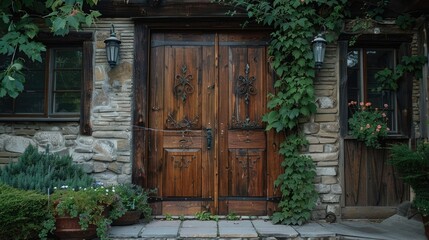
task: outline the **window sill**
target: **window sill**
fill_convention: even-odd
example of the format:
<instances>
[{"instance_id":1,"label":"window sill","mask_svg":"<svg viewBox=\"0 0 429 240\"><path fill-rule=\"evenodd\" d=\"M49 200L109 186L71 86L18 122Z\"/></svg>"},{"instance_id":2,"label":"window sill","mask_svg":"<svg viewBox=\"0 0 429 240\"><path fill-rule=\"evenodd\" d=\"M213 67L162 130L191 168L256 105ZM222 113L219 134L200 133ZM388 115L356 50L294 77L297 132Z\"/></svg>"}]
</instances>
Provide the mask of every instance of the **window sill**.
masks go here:
<instances>
[{"instance_id":1,"label":"window sill","mask_svg":"<svg viewBox=\"0 0 429 240\"><path fill-rule=\"evenodd\" d=\"M8 117L4 118L0 117L0 122L79 122L80 120L80 118L79 117L67 118L27 118L12 118Z\"/></svg>"},{"instance_id":2,"label":"window sill","mask_svg":"<svg viewBox=\"0 0 429 240\"><path fill-rule=\"evenodd\" d=\"M388 134L388 135L385 139L389 140L393 139L391 140L397 140L408 139L410 138L406 136L401 134L393 133L392 134ZM343 138L344 139L348 140L352 140L356 139L355 137L348 135Z\"/></svg>"}]
</instances>

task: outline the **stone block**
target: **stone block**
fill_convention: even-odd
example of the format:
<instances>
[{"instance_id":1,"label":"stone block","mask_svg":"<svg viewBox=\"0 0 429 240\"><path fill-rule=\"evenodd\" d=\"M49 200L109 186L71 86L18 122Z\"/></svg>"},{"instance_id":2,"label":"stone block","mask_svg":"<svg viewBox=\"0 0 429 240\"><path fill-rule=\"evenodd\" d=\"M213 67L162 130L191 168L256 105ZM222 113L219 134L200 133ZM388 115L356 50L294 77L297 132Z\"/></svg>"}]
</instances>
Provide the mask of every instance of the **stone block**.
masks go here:
<instances>
[{"instance_id":1,"label":"stone block","mask_svg":"<svg viewBox=\"0 0 429 240\"><path fill-rule=\"evenodd\" d=\"M340 216L341 212L341 208L339 204L328 204L327 207L327 209L326 209L328 213L330 212L335 214L336 216Z\"/></svg>"},{"instance_id":2,"label":"stone block","mask_svg":"<svg viewBox=\"0 0 429 240\"><path fill-rule=\"evenodd\" d=\"M111 162L115 160L112 156L99 154L96 154L92 156L92 159L95 160L105 162Z\"/></svg>"},{"instance_id":3,"label":"stone block","mask_svg":"<svg viewBox=\"0 0 429 240\"><path fill-rule=\"evenodd\" d=\"M93 167L93 172L98 173L103 172L107 170L107 164L101 162L95 161L94 160Z\"/></svg>"},{"instance_id":4,"label":"stone block","mask_svg":"<svg viewBox=\"0 0 429 240\"><path fill-rule=\"evenodd\" d=\"M130 157L128 156L118 156L116 160L119 162L122 162L127 163L131 162Z\"/></svg>"},{"instance_id":5,"label":"stone block","mask_svg":"<svg viewBox=\"0 0 429 240\"><path fill-rule=\"evenodd\" d=\"M314 185L317 192L320 193L328 193L332 190L331 189L330 185L322 184L316 184Z\"/></svg>"},{"instance_id":6,"label":"stone block","mask_svg":"<svg viewBox=\"0 0 429 240\"><path fill-rule=\"evenodd\" d=\"M93 172L94 168L93 164L85 162L86 163L81 163L77 165L80 165L85 173L89 173L88 174Z\"/></svg>"},{"instance_id":7,"label":"stone block","mask_svg":"<svg viewBox=\"0 0 429 240\"><path fill-rule=\"evenodd\" d=\"M311 136L307 136L305 137L306 139L309 143L310 144L317 144L319 143L319 139L317 137Z\"/></svg>"},{"instance_id":8,"label":"stone block","mask_svg":"<svg viewBox=\"0 0 429 240\"><path fill-rule=\"evenodd\" d=\"M41 132L37 132L34 136L34 140L37 142L39 146L46 148L48 145L50 150L56 150L65 147L65 140L61 132L45 131L39 131Z\"/></svg>"},{"instance_id":9,"label":"stone block","mask_svg":"<svg viewBox=\"0 0 429 240\"><path fill-rule=\"evenodd\" d=\"M95 80L98 81L102 81L107 80L107 74L104 66L100 65L96 65L98 66L95 66Z\"/></svg>"},{"instance_id":10,"label":"stone block","mask_svg":"<svg viewBox=\"0 0 429 240\"><path fill-rule=\"evenodd\" d=\"M321 183L326 184L334 184L338 182L337 178L334 176L321 176Z\"/></svg>"},{"instance_id":11,"label":"stone block","mask_svg":"<svg viewBox=\"0 0 429 240\"><path fill-rule=\"evenodd\" d=\"M332 185L331 186L331 193L336 194L342 194L342 188L340 184L334 184Z\"/></svg>"},{"instance_id":12,"label":"stone block","mask_svg":"<svg viewBox=\"0 0 429 240\"><path fill-rule=\"evenodd\" d=\"M319 97L316 99L316 103L317 103L319 108L325 109L330 108L334 108L336 104L336 100L330 97ZM328 94L327 96L329 96Z\"/></svg>"},{"instance_id":13,"label":"stone block","mask_svg":"<svg viewBox=\"0 0 429 240\"><path fill-rule=\"evenodd\" d=\"M4 143L4 148L6 151L18 153L23 153L25 150L30 144L36 146L36 142L29 138L18 136L10 136Z\"/></svg>"},{"instance_id":14,"label":"stone block","mask_svg":"<svg viewBox=\"0 0 429 240\"><path fill-rule=\"evenodd\" d=\"M94 145L93 150L97 153L103 155L112 157L112 156L116 155L115 143L113 141L109 140L97 140Z\"/></svg>"},{"instance_id":15,"label":"stone block","mask_svg":"<svg viewBox=\"0 0 429 240\"><path fill-rule=\"evenodd\" d=\"M303 130L305 134L314 134L318 133L320 129L320 125L317 123L310 123L312 122L303 124L303 126L304 130Z\"/></svg>"},{"instance_id":16,"label":"stone block","mask_svg":"<svg viewBox=\"0 0 429 240\"><path fill-rule=\"evenodd\" d=\"M323 148L323 151L327 153L331 153L336 152L339 150L337 145L331 144L325 144Z\"/></svg>"},{"instance_id":17,"label":"stone block","mask_svg":"<svg viewBox=\"0 0 429 240\"><path fill-rule=\"evenodd\" d=\"M111 162L110 164L109 162L107 169L108 169L113 172L118 174L122 172L122 164L121 164L117 162Z\"/></svg>"},{"instance_id":18,"label":"stone block","mask_svg":"<svg viewBox=\"0 0 429 240\"><path fill-rule=\"evenodd\" d=\"M329 203L339 203L340 199L340 195L334 194L322 194L321 197L322 198L322 202Z\"/></svg>"},{"instance_id":19,"label":"stone block","mask_svg":"<svg viewBox=\"0 0 429 240\"><path fill-rule=\"evenodd\" d=\"M336 121L336 115L332 114L316 114L315 119L316 122L331 122Z\"/></svg>"},{"instance_id":20,"label":"stone block","mask_svg":"<svg viewBox=\"0 0 429 240\"><path fill-rule=\"evenodd\" d=\"M130 144L129 140L122 140L122 139L117 141L117 150L120 151L129 151L131 150L130 145Z\"/></svg>"},{"instance_id":21,"label":"stone block","mask_svg":"<svg viewBox=\"0 0 429 240\"><path fill-rule=\"evenodd\" d=\"M130 183L132 182L131 175L123 174L119 175L118 174L117 180L118 184L125 184Z\"/></svg>"},{"instance_id":22,"label":"stone block","mask_svg":"<svg viewBox=\"0 0 429 240\"><path fill-rule=\"evenodd\" d=\"M320 128L324 131L328 132L337 133L339 132L340 127L338 123L321 123L320 126Z\"/></svg>"},{"instance_id":23,"label":"stone block","mask_svg":"<svg viewBox=\"0 0 429 240\"><path fill-rule=\"evenodd\" d=\"M125 132L119 131L98 131L93 133L93 137L98 138L105 138L109 139L110 138L125 139L129 139L129 134Z\"/></svg>"},{"instance_id":24,"label":"stone block","mask_svg":"<svg viewBox=\"0 0 429 240\"><path fill-rule=\"evenodd\" d=\"M118 183L117 178L118 180L118 175L109 171L104 171L106 172L98 173L94 173L93 176L96 180L101 182L106 186L117 185Z\"/></svg>"},{"instance_id":25,"label":"stone block","mask_svg":"<svg viewBox=\"0 0 429 240\"><path fill-rule=\"evenodd\" d=\"M316 167L316 174L319 176L336 176L337 174L336 168L334 167Z\"/></svg>"},{"instance_id":26,"label":"stone block","mask_svg":"<svg viewBox=\"0 0 429 240\"><path fill-rule=\"evenodd\" d=\"M305 154L310 157L315 161L337 161L338 159L339 153L338 152L334 153L313 153Z\"/></svg>"},{"instance_id":27,"label":"stone block","mask_svg":"<svg viewBox=\"0 0 429 240\"><path fill-rule=\"evenodd\" d=\"M326 144L329 143L336 143L338 138L338 136L336 136L332 138L320 137L318 138L320 143Z\"/></svg>"},{"instance_id":28,"label":"stone block","mask_svg":"<svg viewBox=\"0 0 429 240\"><path fill-rule=\"evenodd\" d=\"M322 153L324 150L324 146L322 145L309 145L308 147L308 151L311 153Z\"/></svg>"},{"instance_id":29,"label":"stone block","mask_svg":"<svg viewBox=\"0 0 429 240\"><path fill-rule=\"evenodd\" d=\"M317 161L317 166L322 167L331 167L338 166L338 161L319 161L318 163Z\"/></svg>"}]
</instances>

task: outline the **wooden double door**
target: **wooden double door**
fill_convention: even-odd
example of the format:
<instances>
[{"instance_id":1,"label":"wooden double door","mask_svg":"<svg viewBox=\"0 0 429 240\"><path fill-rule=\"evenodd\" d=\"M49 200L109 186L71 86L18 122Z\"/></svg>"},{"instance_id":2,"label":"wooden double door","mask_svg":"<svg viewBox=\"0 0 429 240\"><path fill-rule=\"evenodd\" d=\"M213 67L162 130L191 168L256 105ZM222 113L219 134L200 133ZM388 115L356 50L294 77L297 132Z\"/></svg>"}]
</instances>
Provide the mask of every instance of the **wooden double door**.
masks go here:
<instances>
[{"instance_id":1,"label":"wooden double door","mask_svg":"<svg viewBox=\"0 0 429 240\"><path fill-rule=\"evenodd\" d=\"M171 32L152 32L150 44L149 103L149 142L147 171L148 187L157 188L158 192L153 206L155 214L188 215L203 211L208 211L214 214L226 214L230 213L254 215L265 215L275 207L275 192L273 184L279 173L280 165L274 133L266 132L262 117L267 111L267 93L273 89L273 78L267 58L267 35L259 33Z\"/></svg>"}]
</instances>

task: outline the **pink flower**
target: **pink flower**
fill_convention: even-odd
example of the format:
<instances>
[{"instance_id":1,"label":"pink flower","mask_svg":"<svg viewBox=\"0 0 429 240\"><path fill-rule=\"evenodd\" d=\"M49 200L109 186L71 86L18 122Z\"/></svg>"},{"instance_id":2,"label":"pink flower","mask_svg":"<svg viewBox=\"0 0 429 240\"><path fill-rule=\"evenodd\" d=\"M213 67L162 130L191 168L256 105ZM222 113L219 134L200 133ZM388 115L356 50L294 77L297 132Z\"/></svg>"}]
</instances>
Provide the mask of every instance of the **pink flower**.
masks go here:
<instances>
[{"instance_id":1,"label":"pink flower","mask_svg":"<svg viewBox=\"0 0 429 240\"><path fill-rule=\"evenodd\" d=\"M360 102L360 106L364 106L364 102Z\"/></svg>"},{"instance_id":2,"label":"pink flower","mask_svg":"<svg viewBox=\"0 0 429 240\"><path fill-rule=\"evenodd\" d=\"M380 128L379 130L377 127L376 132L380 132Z\"/></svg>"},{"instance_id":3,"label":"pink flower","mask_svg":"<svg viewBox=\"0 0 429 240\"><path fill-rule=\"evenodd\" d=\"M384 104L384 108L387 108L388 106L388 104Z\"/></svg>"},{"instance_id":4,"label":"pink flower","mask_svg":"<svg viewBox=\"0 0 429 240\"><path fill-rule=\"evenodd\" d=\"M381 129L383 127L381 125L377 125L377 129Z\"/></svg>"},{"instance_id":5,"label":"pink flower","mask_svg":"<svg viewBox=\"0 0 429 240\"><path fill-rule=\"evenodd\" d=\"M370 128L371 126L372 125L368 124L367 123L366 128Z\"/></svg>"},{"instance_id":6,"label":"pink flower","mask_svg":"<svg viewBox=\"0 0 429 240\"><path fill-rule=\"evenodd\" d=\"M386 114L384 113L382 113L382 117L385 118L386 116Z\"/></svg>"},{"instance_id":7,"label":"pink flower","mask_svg":"<svg viewBox=\"0 0 429 240\"><path fill-rule=\"evenodd\" d=\"M368 107L372 105L371 102L368 102L364 105Z\"/></svg>"}]
</instances>

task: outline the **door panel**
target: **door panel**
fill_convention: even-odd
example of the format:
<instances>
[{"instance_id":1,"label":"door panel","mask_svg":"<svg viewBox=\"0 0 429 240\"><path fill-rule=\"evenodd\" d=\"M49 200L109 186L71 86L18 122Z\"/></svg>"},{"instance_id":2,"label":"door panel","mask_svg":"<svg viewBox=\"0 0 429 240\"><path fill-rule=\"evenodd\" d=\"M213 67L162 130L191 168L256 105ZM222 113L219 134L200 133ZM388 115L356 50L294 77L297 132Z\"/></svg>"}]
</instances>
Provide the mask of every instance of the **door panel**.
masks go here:
<instances>
[{"instance_id":1,"label":"door panel","mask_svg":"<svg viewBox=\"0 0 429 240\"><path fill-rule=\"evenodd\" d=\"M267 214L267 198L275 195L272 185L279 165L273 134L265 132L262 117L266 112L267 91L272 88L272 77L268 70L267 64L266 37L258 33L226 33L222 34L198 32L184 32L178 33L161 32L151 34L151 48L149 113L148 186L152 188L158 188L158 202L155 206L155 214L194 214L198 211L208 210L216 214L225 214L233 212L238 214L259 215ZM266 147L269 141L273 145L269 154ZM268 155L274 160L267 165Z\"/></svg>"},{"instance_id":2,"label":"door panel","mask_svg":"<svg viewBox=\"0 0 429 240\"><path fill-rule=\"evenodd\" d=\"M204 200L212 200L214 184L213 163L208 159L211 152L207 150L206 131L212 126L214 109L213 105L214 99L213 89L209 88L214 84L214 73L212 69L214 65L214 36L206 34L184 34L153 33L151 42L150 101L150 113L149 124L150 128L148 172L149 176L149 186L158 189L158 199L162 200L155 208L155 214L165 213L174 214L192 214L196 211L210 210L212 204L206 204ZM192 204L183 204L191 199Z\"/></svg>"},{"instance_id":3,"label":"door panel","mask_svg":"<svg viewBox=\"0 0 429 240\"><path fill-rule=\"evenodd\" d=\"M262 117L267 111L266 106L267 88L273 82L267 70L266 40L262 35L248 33L246 34L220 34L219 39L219 96L219 109L223 112L219 116L220 135L219 140L219 183L219 210L220 214L227 214L233 212L239 214L251 214L257 212L261 214L267 214L266 208L267 192L266 154L267 144Z\"/></svg>"}]
</instances>

